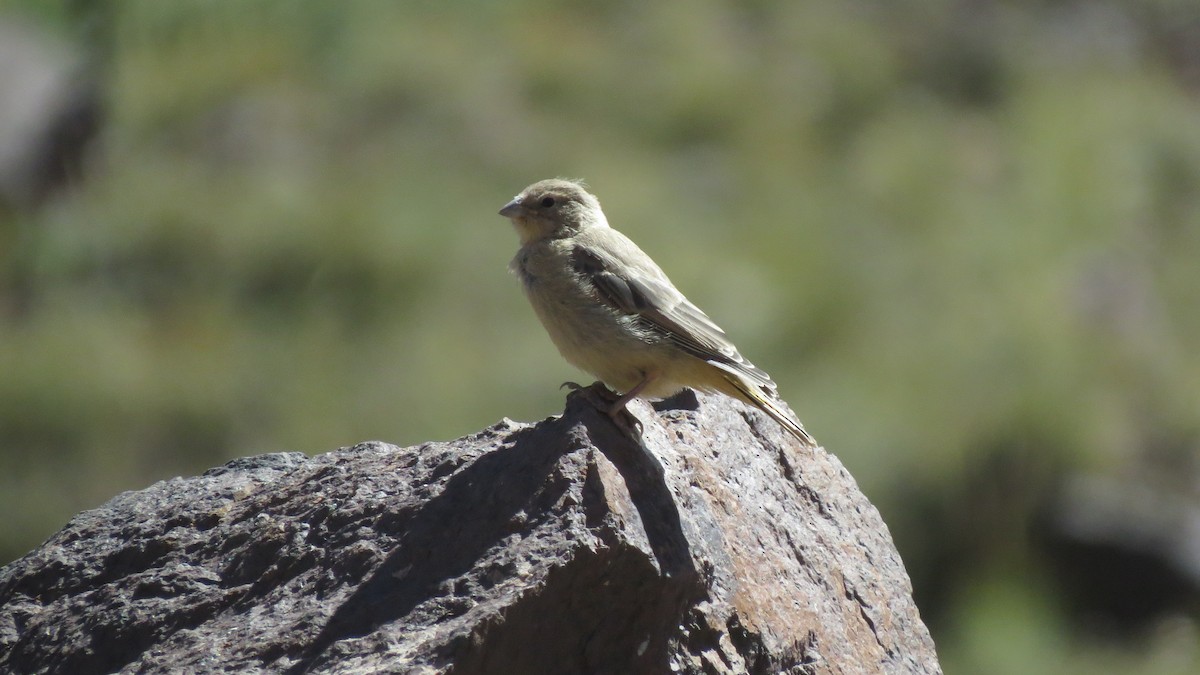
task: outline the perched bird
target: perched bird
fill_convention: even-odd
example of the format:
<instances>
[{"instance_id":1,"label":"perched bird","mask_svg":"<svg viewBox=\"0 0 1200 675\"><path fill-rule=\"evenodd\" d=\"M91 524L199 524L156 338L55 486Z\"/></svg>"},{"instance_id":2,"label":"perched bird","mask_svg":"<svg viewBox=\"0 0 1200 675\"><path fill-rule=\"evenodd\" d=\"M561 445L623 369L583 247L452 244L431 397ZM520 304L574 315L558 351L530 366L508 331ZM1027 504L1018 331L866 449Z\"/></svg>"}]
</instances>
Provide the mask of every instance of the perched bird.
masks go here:
<instances>
[{"instance_id":1,"label":"perched bird","mask_svg":"<svg viewBox=\"0 0 1200 675\"><path fill-rule=\"evenodd\" d=\"M804 443L815 444L778 392L768 374L743 357L716 324L679 292L656 263L627 237L610 227L597 198L578 182L554 178L531 184L498 212L512 221L522 244L509 267L520 279L534 310L565 359L621 393L608 404L606 412L618 422L627 402L635 398L663 398L686 387L723 393L761 409Z\"/></svg>"}]
</instances>

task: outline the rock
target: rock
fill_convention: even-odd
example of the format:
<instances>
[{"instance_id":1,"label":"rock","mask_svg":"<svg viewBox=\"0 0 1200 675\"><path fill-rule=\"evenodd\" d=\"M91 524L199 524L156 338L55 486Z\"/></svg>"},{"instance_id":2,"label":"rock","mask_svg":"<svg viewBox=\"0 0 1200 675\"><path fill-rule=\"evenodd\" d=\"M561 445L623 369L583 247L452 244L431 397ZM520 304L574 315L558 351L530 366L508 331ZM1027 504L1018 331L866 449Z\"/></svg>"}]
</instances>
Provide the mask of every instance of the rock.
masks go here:
<instances>
[{"instance_id":1,"label":"rock","mask_svg":"<svg viewBox=\"0 0 1200 675\"><path fill-rule=\"evenodd\" d=\"M7 18L0 20L0 207L33 209L53 193L82 177L85 152L99 131L101 120L101 95L98 83L80 64L84 57L67 45L25 23Z\"/></svg>"},{"instance_id":2,"label":"rock","mask_svg":"<svg viewBox=\"0 0 1200 675\"><path fill-rule=\"evenodd\" d=\"M909 580L882 520L838 461L821 449L799 446L768 418L732 400L686 393L655 411L640 401L630 408L645 425L639 445L577 395L570 396L564 416L531 425L505 421L469 437L403 449L374 441L311 458L293 452L240 459L196 477L167 480L80 514L38 549L0 570L0 671L8 672L559 673L939 673L934 646L912 600Z\"/></svg>"},{"instance_id":3,"label":"rock","mask_svg":"<svg viewBox=\"0 0 1200 675\"><path fill-rule=\"evenodd\" d=\"M1143 456L1139 466L1106 467L1106 473L1067 472L1040 505L1032 520L1032 541L1059 591L1058 607L1076 625L1111 643L1122 639L1135 644L1161 632L1164 626L1200 609L1200 493L1197 482L1184 466L1157 465Z\"/></svg>"}]
</instances>

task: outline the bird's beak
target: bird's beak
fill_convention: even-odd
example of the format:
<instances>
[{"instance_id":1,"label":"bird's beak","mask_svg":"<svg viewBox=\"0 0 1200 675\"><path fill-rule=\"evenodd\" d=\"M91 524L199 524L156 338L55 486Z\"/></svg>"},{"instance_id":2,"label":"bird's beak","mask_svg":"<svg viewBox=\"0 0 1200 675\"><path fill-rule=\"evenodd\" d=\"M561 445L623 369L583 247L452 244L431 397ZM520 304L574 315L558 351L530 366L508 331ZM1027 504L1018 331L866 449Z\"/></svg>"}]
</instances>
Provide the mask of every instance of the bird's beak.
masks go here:
<instances>
[{"instance_id":1,"label":"bird's beak","mask_svg":"<svg viewBox=\"0 0 1200 675\"><path fill-rule=\"evenodd\" d=\"M521 201L521 197L517 196L509 202L499 211L499 215L510 218L514 217L522 210Z\"/></svg>"}]
</instances>

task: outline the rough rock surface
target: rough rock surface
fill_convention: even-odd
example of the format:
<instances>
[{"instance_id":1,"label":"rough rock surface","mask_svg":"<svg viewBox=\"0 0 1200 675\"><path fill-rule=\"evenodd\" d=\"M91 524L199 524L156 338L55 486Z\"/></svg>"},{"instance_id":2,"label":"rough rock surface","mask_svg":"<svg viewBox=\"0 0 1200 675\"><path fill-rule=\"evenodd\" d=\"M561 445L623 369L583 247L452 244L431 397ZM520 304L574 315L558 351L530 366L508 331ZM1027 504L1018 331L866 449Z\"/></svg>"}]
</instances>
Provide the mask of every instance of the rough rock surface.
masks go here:
<instances>
[{"instance_id":1,"label":"rough rock surface","mask_svg":"<svg viewBox=\"0 0 1200 675\"><path fill-rule=\"evenodd\" d=\"M685 394L656 411L639 402L630 408L645 424L639 445L575 394L564 415L532 425L505 421L469 437L403 449L374 441L311 458L292 452L236 460L198 477L167 480L79 515L38 549L0 570L0 672L563 673L940 673L934 646L911 599L909 580L883 521L839 462L823 450L799 446L768 418L731 400Z\"/></svg>"}]
</instances>

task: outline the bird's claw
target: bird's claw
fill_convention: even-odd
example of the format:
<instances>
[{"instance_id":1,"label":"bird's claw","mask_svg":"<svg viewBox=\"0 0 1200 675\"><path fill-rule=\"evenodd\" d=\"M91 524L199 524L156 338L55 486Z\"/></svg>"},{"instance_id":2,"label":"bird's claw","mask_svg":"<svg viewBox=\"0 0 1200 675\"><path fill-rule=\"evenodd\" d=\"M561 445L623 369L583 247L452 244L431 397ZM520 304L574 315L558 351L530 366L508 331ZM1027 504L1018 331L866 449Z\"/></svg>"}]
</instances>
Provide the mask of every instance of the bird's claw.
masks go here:
<instances>
[{"instance_id":1,"label":"bird's claw","mask_svg":"<svg viewBox=\"0 0 1200 675\"><path fill-rule=\"evenodd\" d=\"M573 392L577 392L586 388L585 386L575 382L571 381L566 381L559 386L560 390L564 389L568 389Z\"/></svg>"},{"instance_id":2,"label":"bird's claw","mask_svg":"<svg viewBox=\"0 0 1200 675\"><path fill-rule=\"evenodd\" d=\"M619 429L636 436L640 436L643 428L641 423L624 405L616 406L621 400L621 396L604 385L598 382L588 386L584 386L577 383L568 381L560 385L560 389L566 388L572 391L568 396L577 395L583 396L592 406L609 417Z\"/></svg>"},{"instance_id":3,"label":"bird's claw","mask_svg":"<svg viewBox=\"0 0 1200 675\"><path fill-rule=\"evenodd\" d=\"M577 394L583 396L596 407L606 411L615 401L619 400L619 395L613 392L600 382L596 382L591 385L581 385L577 383L568 381L560 385L560 389L570 389L571 393L568 396Z\"/></svg>"}]
</instances>

